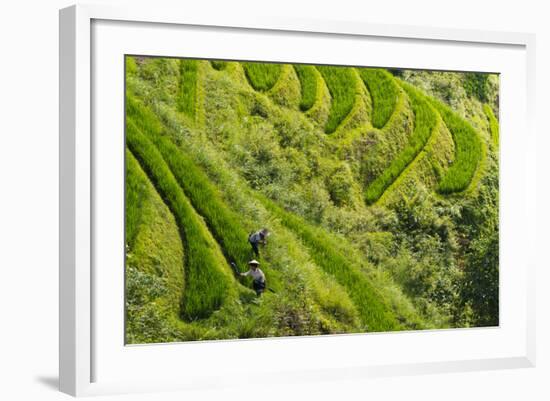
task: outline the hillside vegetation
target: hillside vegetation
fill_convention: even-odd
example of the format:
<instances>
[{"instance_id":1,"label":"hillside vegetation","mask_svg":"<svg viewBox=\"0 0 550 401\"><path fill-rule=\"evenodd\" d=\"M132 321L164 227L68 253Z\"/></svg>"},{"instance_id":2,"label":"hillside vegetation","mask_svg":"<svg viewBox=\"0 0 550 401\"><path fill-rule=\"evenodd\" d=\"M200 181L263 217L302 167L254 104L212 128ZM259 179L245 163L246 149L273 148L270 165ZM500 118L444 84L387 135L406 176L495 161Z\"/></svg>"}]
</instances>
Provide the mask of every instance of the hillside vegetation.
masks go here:
<instances>
[{"instance_id":1,"label":"hillside vegetation","mask_svg":"<svg viewBox=\"0 0 550 401\"><path fill-rule=\"evenodd\" d=\"M471 77L464 73L415 72L384 69L142 57L126 57L126 275L127 343L138 343L348 333L498 325L498 76ZM254 255L247 239L250 232L267 226L272 233L259 258L270 290L256 298L249 278L234 276L231 263L243 272Z\"/></svg>"}]
</instances>

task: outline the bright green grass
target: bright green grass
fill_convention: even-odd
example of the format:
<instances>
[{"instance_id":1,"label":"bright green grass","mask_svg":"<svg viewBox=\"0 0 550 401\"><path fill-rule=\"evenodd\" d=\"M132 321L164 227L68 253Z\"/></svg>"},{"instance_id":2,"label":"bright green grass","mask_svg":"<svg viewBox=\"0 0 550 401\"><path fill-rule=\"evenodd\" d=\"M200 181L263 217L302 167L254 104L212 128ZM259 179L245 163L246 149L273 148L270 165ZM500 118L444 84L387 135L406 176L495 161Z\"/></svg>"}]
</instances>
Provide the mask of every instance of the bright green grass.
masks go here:
<instances>
[{"instance_id":1,"label":"bright green grass","mask_svg":"<svg viewBox=\"0 0 550 401\"><path fill-rule=\"evenodd\" d=\"M332 98L328 120L325 127L325 133L329 134L334 132L342 121L345 119L352 109L356 99L356 81L352 69L347 67L329 66L316 66L326 83Z\"/></svg>"},{"instance_id":2,"label":"bright green grass","mask_svg":"<svg viewBox=\"0 0 550 401\"><path fill-rule=\"evenodd\" d=\"M141 224L145 220L146 222L148 217L144 211L144 205L147 201L146 181L135 171L139 169L139 166L131 154L127 151L126 160L126 179L125 202L125 243L131 248L133 245Z\"/></svg>"},{"instance_id":3,"label":"bright green grass","mask_svg":"<svg viewBox=\"0 0 550 401\"><path fill-rule=\"evenodd\" d=\"M267 210L280 219L282 224L295 233L307 248L315 264L334 277L347 291L358 311L361 319L370 331L389 331L402 329L390 307L382 301L381 296L363 273L338 251L338 247L328 233L310 224L303 219L286 211L270 200L261 195L256 195Z\"/></svg>"},{"instance_id":4,"label":"bright green grass","mask_svg":"<svg viewBox=\"0 0 550 401\"><path fill-rule=\"evenodd\" d=\"M179 111L184 113L194 119L196 115L197 91L197 82L198 68L199 64L198 60L184 59L180 59L180 66L179 93L177 104Z\"/></svg>"},{"instance_id":5,"label":"bright green grass","mask_svg":"<svg viewBox=\"0 0 550 401\"><path fill-rule=\"evenodd\" d=\"M227 62L225 61L215 60L211 60L210 62L213 68L217 70L224 70L227 66Z\"/></svg>"},{"instance_id":6,"label":"bright green grass","mask_svg":"<svg viewBox=\"0 0 550 401\"><path fill-rule=\"evenodd\" d=\"M179 318L184 285L184 259L182 243L177 225L171 212L162 200L138 162L127 148L126 153L126 239L127 243L126 256L126 342L130 344L173 341L171 334L170 320Z\"/></svg>"},{"instance_id":7,"label":"bright green grass","mask_svg":"<svg viewBox=\"0 0 550 401\"><path fill-rule=\"evenodd\" d=\"M440 181L437 189L440 194L447 194L461 192L467 189L473 178L477 168L481 161L483 152L481 140L473 127L440 101L429 98L430 103L435 107L440 114L452 135L455 145L455 159L445 174Z\"/></svg>"},{"instance_id":8,"label":"bright green grass","mask_svg":"<svg viewBox=\"0 0 550 401\"><path fill-rule=\"evenodd\" d=\"M265 92L271 89L275 84L279 78L282 69L280 64L248 62L243 62L242 64L247 78L251 86L256 90L261 92Z\"/></svg>"},{"instance_id":9,"label":"bright green grass","mask_svg":"<svg viewBox=\"0 0 550 401\"><path fill-rule=\"evenodd\" d=\"M392 75L384 69L360 68L358 71L360 76L367 87L371 96L373 103L372 125L377 128L381 128L387 123L393 112L399 95L399 89Z\"/></svg>"},{"instance_id":10,"label":"bright green grass","mask_svg":"<svg viewBox=\"0 0 550 401\"><path fill-rule=\"evenodd\" d=\"M407 146L394 158L389 166L371 183L368 186L365 193L365 197L367 204L372 204L381 197L384 192L399 176L403 171L414 159L419 152L423 149L431 135L437 124L437 116L435 111L420 92L409 85L403 83L403 87L409 96L415 117L415 122L414 129L409 139Z\"/></svg>"},{"instance_id":11,"label":"bright green grass","mask_svg":"<svg viewBox=\"0 0 550 401\"><path fill-rule=\"evenodd\" d=\"M486 115L489 121L489 124L491 136L492 141L495 146L499 146L499 123L494 114L491 107L487 104L484 104L483 108Z\"/></svg>"},{"instance_id":12,"label":"bright green grass","mask_svg":"<svg viewBox=\"0 0 550 401\"><path fill-rule=\"evenodd\" d=\"M160 123L154 114L129 96L128 101L128 115L134 116L142 126L147 127L144 131L160 152L174 175L177 181L196 210L205 220L213 235L219 243L225 256L230 262L234 262L241 266L246 264L251 256L251 248L247 241L248 234L242 226L240 217L229 209L223 201L220 193L209 181L208 177L197 167L191 159L166 136L162 134L163 130Z\"/></svg>"},{"instance_id":13,"label":"bright green grass","mask_svg":"<svg viewBox=\"0 0 550 401\"><path fill-rule=\"evenodd\" d=\"M130 119L127 124L127 143L132 153L139 162L174 215L184 243L185 254L186 284L182 304L182 317L187 320L194 320L207 317L214 311L221 307L228 291L229 283L228 277L220 271L223 261L216 257L212 244L208 239L208 232L181 189L161 154Z\"/></svg>"},{"instance_id":14,"label":"bright green grass","mask_svg":"<svg viewBox=\"0 0 550 401\"><path fill-rule=\"evenodd\" d=\"M301 99L300 108L302 111L306 111L310 109L314 104L316 99L317 91L317 80L315 71L315 67L310 65L305 65L295 64L294 67L300 81L301 87Z\"/></svg>"}]
</instances>

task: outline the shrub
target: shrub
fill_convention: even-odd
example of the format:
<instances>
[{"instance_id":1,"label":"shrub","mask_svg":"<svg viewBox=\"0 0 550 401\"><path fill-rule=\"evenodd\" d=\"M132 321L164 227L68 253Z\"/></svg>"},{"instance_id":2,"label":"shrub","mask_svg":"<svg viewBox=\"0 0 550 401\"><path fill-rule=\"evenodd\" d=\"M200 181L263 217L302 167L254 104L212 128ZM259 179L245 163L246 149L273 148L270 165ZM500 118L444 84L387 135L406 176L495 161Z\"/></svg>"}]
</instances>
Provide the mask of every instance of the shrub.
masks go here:
<instances>
[{"instance_id":1,"label":"shrub","mask_svg":"<svg viewBox=\"0 0 550 401\"><path fill-rule=\"evenodd\" d=\"M301 91L302 97L300 105L300 109L303 111L307 111L312 107L315 102L317 93L317 80L315 71L315 67L310 65L303 65L295 64L294 67L300 81L301 87Z\"/></svg>"},{"instance_id":2,"label":"shrub","mask_svg":"<svg viewBox=\"0 0 550 401\"><path fill-rule=\"evenodd\" d=\"M385 70L381 69L362 68L358 70L360 76L367 87L372 98L373 104L372 125L377 128L382 128L388 121L394 110L399 94L399 89L391 74Z\"/></svg>"},{"instance_id":3,"label":"shrub","mask_svg":"<svg viewBox=\"0 0 550 401\"><path fill-rule=\"evenodd\" d=\"M251 86L256 90L262 92L266 92L272 88L278 80L281 73L281 64L269 63L247 62L242 63L242 64L247 78Z\"/></svg>"},{"instance_id":4,"label":"shrub","mask_svg":"<svg viewBox=\"0 0 550 401\"><path fill-rule=\"evenodd\" d=\"M197 93L197 80L199 60L183 59L179 60L180 64L179 94L178 103L178 109L192 118L195 118L196 113Z\"/></svg>"},{"instance_id":5,"label":"shrub","mask_svg":"<svg viewBox=\"0 0 550 401\"><path fill-rule=\"evenodd\" d=\"M484 73L474 73L470 72L464 74L463 86L468 96L472 96L475 97L482 102L488 102L489 82L488 82L490 74Z\"/></svg>"},{"instance_id":6,"label":"shrub","mask_svg":"<svg viewBox=\"0 0 550 401\"><path fill-rule=\"evenodd\" d=\"M499 245L498 230L495 230L480 237L472 242L469 251L468 263L465 268L465 272L464 284L462 290L463 301L470 303L474 313L476 326L498 326L499 322Z\"/></svg>"},{"instance_id":7,"label":"shrub","mask_svg":"<svg viewBox=\"0 0 550 401\"><path fill-rule=\"evenodd\" d=\"M393 159L391 163L373 182L368 185L365 195L367 204L371 204L380 198L384 192L399 176L403 171L414 159L419 152L423 149L431 135L437 124L437 116L435 111L425 99L421 93L409 85L403 83L403 87L406 91L411 101L411 106L415 116L415 123L413 132L406 147Z\"/></svg>"},{"instance_id":8,"label":"shrub","mask_svg":"<svg viewBox=\"0 0 550 401\"><path fill-rule=\"evenodd\" d=\"M328 134L333 133L349 113L352 109L356 99L356 81L353 70L349 67L327 66L316 66L326 83L332 98L328 120L325 127L325 132Z\"/></svg>"},{"instance_id":9,"label":"shrub","mask_svg":"<svg viewBox=\"0 0 550 401\"><path fill-rule=\"evenodd\" d=\"M435 107L440 114L451 133L455 144L455 159L439 183L437 191L443 194L449 194L463 191L467 189L473 178L482 157L482 143L475 129L468 123L440 101L433 99L429 99L431 105Z\"/></svg>"},{"instance_id":10,"label":"shrub","mask_svg":"<svg viewBox=\"0 0 550 401\"><path fill-rule=\"evenodd\" d=\"M330 198L335 205L340 206L349 204L352 202L353 180L353 176L348 164L343 163L333 170L331 174L327 177L326 182L327 189L329 193Z\"/></svg>"},{"instance_id":11,"label":"shrub","mask_svg":"<svg viewBox=\"0 0 550 401\"><path fill-rule=\"evenodd\" d=\"M494 114L491 107L487 104L484 104L483 108L486 115L489 121L489 124L491 136L492 141L495 146L498 146L499 142L499 123Z\"/></svg>"},{"instance_id":12,"label":"shrub","mask_svg":"<svg viewBox=\"0 0 550 401\"><path fill-rule=\"evenodd\" d=\"M182 316L188 320L194 320L206 317L215 310L220 308L225 298L229 285L228 277L220 270L221 261L216 256L211 242L208 238L208 232L202 224L200 218L193 209L189 201L184 194L162 156L155 147L130 119L127 123L127 144L133 154L139 162L174 215L184 243L185 254L186 284L182 302Z\"/></svg>"}]
</instances>

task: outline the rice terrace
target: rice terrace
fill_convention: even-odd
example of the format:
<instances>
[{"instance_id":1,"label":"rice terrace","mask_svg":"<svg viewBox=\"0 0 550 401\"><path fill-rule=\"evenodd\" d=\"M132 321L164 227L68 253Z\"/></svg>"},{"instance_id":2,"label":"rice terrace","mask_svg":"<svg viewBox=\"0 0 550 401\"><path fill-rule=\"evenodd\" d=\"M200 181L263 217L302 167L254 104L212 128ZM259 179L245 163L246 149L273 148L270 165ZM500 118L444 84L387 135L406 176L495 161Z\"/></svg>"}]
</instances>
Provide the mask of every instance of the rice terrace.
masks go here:
<instances>
[{"instance_id":1,"label":"rice terrace","mask_svg":"<svg viewBox=\"0 0 550 401\"><path fill-rule=\"evenodd\" d=\"M337 66L126 56L126 122L125 223L126 253L126 344L167 342L497 326L499 322L499 166L499 76L495 74Z\"/></svg>"}]
</instances>

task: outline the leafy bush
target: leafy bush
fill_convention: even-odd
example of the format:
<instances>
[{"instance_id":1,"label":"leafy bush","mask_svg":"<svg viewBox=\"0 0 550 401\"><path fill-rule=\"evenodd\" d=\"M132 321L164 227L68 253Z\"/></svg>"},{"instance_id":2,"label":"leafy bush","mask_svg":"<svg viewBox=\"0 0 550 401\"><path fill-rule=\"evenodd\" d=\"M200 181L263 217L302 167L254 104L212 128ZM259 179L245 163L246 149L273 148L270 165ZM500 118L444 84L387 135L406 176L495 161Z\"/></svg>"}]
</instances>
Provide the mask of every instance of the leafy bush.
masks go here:
<instances>
[{"instance_id":1,"label":"leafy bush","mask_svg":"<svg viewBox=\"0 0 550 401\"><path fill-rule=\"evenodd\" d=\"M367 87L372 98L373 104L372 125L377 128L382 128L388 121L394 110L399 94L399 89L391 74L385 70L381 69L362 68L358 70L360 76Z\"/></svg>"},{"instance_id":2,"label":"leafy bush","mask_svg":"<svg viewBox=\"0 0 550 401\"><path fill-rule=\"evenodd\" d=\"M199 61L190 59L179 59L180 65L179 93L178 102L178 109L182 112L193 118L194 118L196 114L197 92L197 78Z\"/></svg>"},{"instance_id":3,"label":"leafy bush","mask_svg":"<svg viewBox=\"0 0 550 401\"><path fill-rule=\"evenodd\" d=\"M330 195L331 200L335 205L340 206L350 204L352 200L353 182L353 176L351 170L347 164L342 163L341 165L337 167L327 179L327 189Z\"/></svg>"},{"instance_id":4,"label":"leafy bush","mask_svg":"<svg viewBox=\"0 0 550 401\"><path fill-rule=\"evenodd\" d=\"M226 296L229 285L228 277L220 271L220 264L224 261L216 257L212 243L208 239L208 232L181 189L161 154L130 119L127 123L127 144L133 154L138 160L174 215L184 243L185 252L186 286L183 296L182 309L182 316L188 320L194 320L206 317L221 306Z\"/></svg>"},{"instance_id":5,"label":"leafy bush","mask_svg":"<svg viewBox=\"0 0 550 401\"><path fill-rule=\"evenodd\" d=\"M461 118L448 107L441 102L434 99L429 99L431 105L437 109L451 133L455 144L455 159L439 183L438 188L438 192L445 194L460 192L466 190L471 182L482 158L482 143L475 129L467 122Z\"/></svg>"},{"instance_id":6,"label":"leafy bush","mask_svg":"<svg viewBox=\"0 0 550 401\"><path fill-rule=\"evenodd\" d=\"M405 148L394 158L389 166L371 183L368 186L365 193L365 197L367 204L371 204L380 198L384 192L413 160L426 144L437 124L437 117L436 113L421 93L409 85L403 83L403 87L406 91L411 101L411 106L415 116L415 121L414 130L410 137L409 142Z\"/></svg>"},{"instance_id":7,"label":"leafy bush","mask_svg":"<svg viewBox=\"0 0 550 401\"><path fill-rule=\"evenodd\" d=\"M293 66L300 80L302 97L300 105L300 109L303 111L307 111L312 107L315 102L317 94L317 79L315 71L315 67L310 65L301 65L297 64Z\"/></svg>"},{"instance_id":8,"label":"leafy bush","mask_svg":"<svg viewBox=\"0 0 550 401\"><path fill-rule=\"evenodd\" d=\"M485 73L476 73L470 72L464 74L463 86L466 92L470 96L474 96L482 102L486 102L490 99L488 98L489 86L489 74Z\"/></svg>"},{"instance_id":9,"label":"leafy bush","mask_svg":"<svg viewBox=\"0 0 550 401\"><path fill-rule=\"evenodd\" d=\"M256 90L262 92L266 92L272 88L278 80L281 73L281 64L252 62L244 62L242 64L247 78L251 86Z\"/></svg>"},{"instance_id":10,"label":"leafy bush","mask_svg":"<svg viewBox=\"0 0 550 401\"><path fill-rule=\"evenodd\" d=\"M499 322L499 245L498 230L495 230L490 233L477 239L471 244L468 261L465 271L464 285L462 291L463 299L468 301L471 305L475 313L475 322L477 326L498 326Z\"/></svg>"},{"instance_id":11,"label":"leafy bush","mask_svg":"<svg viewBox=\"0 0 550 401\"><path fill-rule=\"evenodd\" d=\"M334 132L342 121L345 119L352 109L356 99L356 79L352 69L343 67L333 66L316 66L323 77L331 94L332 100L328 120L325 127L325 133L329 134Z\"/></svg>"}]
</instances>

